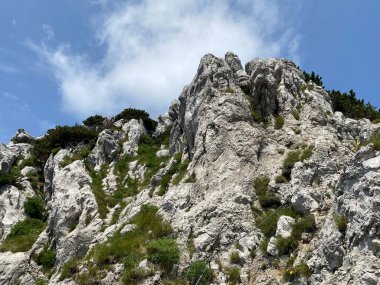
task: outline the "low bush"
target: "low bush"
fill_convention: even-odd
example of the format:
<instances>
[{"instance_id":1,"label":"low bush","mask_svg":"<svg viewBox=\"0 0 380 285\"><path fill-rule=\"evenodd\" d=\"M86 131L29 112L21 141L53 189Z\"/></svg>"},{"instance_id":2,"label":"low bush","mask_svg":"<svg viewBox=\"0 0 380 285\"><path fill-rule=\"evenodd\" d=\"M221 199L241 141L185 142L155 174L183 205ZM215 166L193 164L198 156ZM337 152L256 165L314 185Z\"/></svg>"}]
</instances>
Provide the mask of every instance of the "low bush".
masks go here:
<instances>
[{"instance_id":1,"label":"low bush","mask_svg":"<svg viewBox=\"0 0 380 285\"><path fill-rule=\"evenodd\" d=\"M143 205L140 210L129 222L136 225L136 228L123 234L118 231L104 243L99 244L95 246L89 257L93 260L96 266L100 270L106 268L111 264L120 263L124 264L123 280L125 284L136 284L135 279L141 274L136 271L139 263L144 259L148 259L152 262L161 266L166 275L170 269L179 259L179 251L175 240L170 238L172 231L171 225L164 221L161 216L157 214L158 208L150 205Z\"/></svg>"},{"instance_id":2,"label":"low bush","mask_svg":"<svg viewBox=\"0 0 380 285\"><path fill-rule=\"evenodd\" d=\"M47 247L45 247L42 252L39 253L36 258L36 262L37 264L42 266L45 270L49 270L53 268L55 264L56 259L56 255L55 251L52 250Z\"/></svg>"},{"instance_id":3,"label":"low bush","mask_svg":"<svg viewBox=\"0 0 380 285\"><path fill-rule=\"evenodd\" d=\"M164 238L156 240L150 241L147 245L148 260L153 263L158 265L162 268L168 272L172 269L173 265L179 262L180 255L179 251L178 246L175 240L170 238Z\"/></svg>"},{"instance_id":4,"label":"low bush","mask_svg":"<svg viewBox=\"0 0 380 285\"><path fill-rule=\"evenodd\" d=\"M107 175L108 170L108 166L105 164L101 167L100 171L95 171L87 162L86 164L86 168L88 172L92 179L92 190L94 194L96 202L97 202L99 215L102 219L106 218L107 215L109 211L108 206L107 208L108 203L107 198L108 198L103 188L103 180Z\"/></svg>"},{"instance_id":5,"label":"low bush","mask_svg":"<svg viewBox=\"0 0 380 285\"><path fill-rule=\"evenodd\" d=\"M288 216L295 218L299 216L299 214L289 207L285 207L276 211L274 210L268 210L264 212L263 213L263 214L256 218L256 225L262 232L267 238L274 236L276 231L278 219L283 215Z\"/></svg>"},{"instance_id":6,"label":"low bush","mask_svg":"<svg viewBox=\"0 0 380 285\"><path fill-rule=\"evenodd\" d=\"M85 159L91 152L95 144L95 142L93 142L85 145L76 150L71 156L68 155L64 157L62 161L59 163L60 167L64 167L70 164L75 161Z\"/></svg>"},{"instance_id":7,"label":"low bush","mask_svg":"<svg viewBox=\"0 0 380 285\"><path fill-rule=\"evenodd\" d=\"M212 269L208 266L206 261L202 260L198 260L191 263L189 267L184 271L184 278L191 284L207 285L211 283L213 279L213 273Z\"/></svg>"},{"instance_id":8,"label":"low bush","mask_svg":"<svg viewBox=\"0 0 380 285\"><path fill-rule=\"evenodd\" d=\"M138 154L137 158L139 163L145 165L146 169L143 180L140 185L142 188L146 187L149 183L154 174L158 172L162 165L162 163L166 163L168 161L168 157L157 157L156 154L159 149L160 149L160 145L155 142L151 137L145 136L143 140L139 145L137 153Z\"/></svg>"},{"instance_id":9,"label":"low bush","mask_svg":"<svg viewBox=\"0 0 380 285\"><path fill-rule=\"evenodd\" d=\"M181 153L176 153L174 156L174 160L171 166L167 172L165 173L161 179L160 185L160 189L158 193L158 195L162 196L163 195L166 193L169 187L170 182L172 179L173 175L177 173L180 168L181 164ZM176 183L178 184L177 180Z\"/></svg>"},{"instance_id":10,"label":"low bush","mask_svg":"<svg viewBox=\"0 0 380 285\"><path fill-rule=\"evenodd\" d=\"M285 255L290 253L297 248L298 244L298 239L292 235L290 237L286 237L286 238L279 236L280 237L276 237L276 246L280 255Z\"/></svg>"},{"instance_id":11,"label":"low bush","mask_svg":"<svg viewBox=\"0 0 380 285\"><path fill-rule=\"evenodd\" d=\"M342 112L345 116L350 118L357 119L366 118L372 121L379 120L380 118L380 113L378 109L369 103L364 103L364 100L356 98L356 94L352 89L348 93L335 90L331 90L327 92L330 96L332 102L333 110Z\"/></svg>"},{"instance_id":12,"label":"low bush","mask_svg":"<svg viewBox=\"0 0 380 285\"><path fill-rule=\"evenodd\" d=\"M280 115L275 117L274 118L274 128L278 130L278 129L282 129L284 125L285 121L284 117Z\"/></svg>"},{"instance_id":13,"label":"low bush","mask_svg":"<svg viewBox=\"0 0 380 285\"><path fill-rule=\"evenodd\" d=\"M380 151L380 134L375 134L371 136L367 143L372 143L374 146L375 150Z\"/></svg>"},{"instance_id":14,"label":"low bush","mask_svg":"<svg viewBox=\"0 0 380 285\"><path fill-rule=\"evenodd\" d=\"M123 119L127 121L131 120L132 119L142 120L146 128L149 133L153 133L157 125L156 121L151 119L149 115L146 111L132 108L129 108L125 109L120 113L115 116L115 120L118 120Z\"/></svg>"},{"instance_id":15,"label":"low bush","mask_svg":"<svg viewBox=\"0 0 380 285\"><path fill-rule=\"evenodd\" d=\"M279 184L284 183L288 182L287 181L286 177L284 175L280 175L275 178L275 182Z\"/></svg>"},{"instance_id":16,"label":"low bush","mask_svg":"<svg viewBox=\"0 0 380 285\"><path fill-rule=\"evenodd\" d=\"M24 203L24 210L25 214L31 218L40 219L41 221L44 217L45 213L45 206L44 202L40 197L36 196L32 197L28 197L26 201Z\"/></svg>"},{"instance_id":17,"label":"low bush","mask_svg":"<svg viewBox=\"0 0 380 285\"><path fill-rule=\"evenodd\" d=\"M26 218L26 219L15 224L12 228L10 233L4 241L2 245L0 245L0 251L2 252L6 251L17 252L24 252L29 250L37 239L41 232L45 229L46 226L47 225L40 220L31 218Z\"/></svg>"},{"instance_id":18,"label":"low bush","mask_svg":"<svg viewBox=\"0 0 380 285\"><path fill-rule=\"evenodd\" d=\"M296 239L300 239L302 235L302 233L313 233L316 229L316 225L314 216L311 214L309 214L300 218L293 224L292 229L292 237L293 235Z\"/></svg>"},{"instance_id":19,"label":"low bush","mask_svg":"<svg viewBox=\"0 0 380 285\"><path fill-rule=\"evenodd\" d=\"M300 277L310 277L312 274L312 272L306 263L303 262L298 265L299 266L292 267L285 269L283 276L284 280L288 282L291 282Z\"/></svg>"},{"instance_id":20,"label":"low bush","mask_svg":"<svg viewBox=\"0 0 380 285\"><path fill-rule=\"evenodd\" d=\"M95 128L103 126L103 124L106 118L100 115L94 115L89 117L83 121L83 124L88 127L93 127Z\"/></svg>"},{"instance_id":21,"label":"low bush","mask_svg":"<svg viewBox=\"0 0 380 285\"><path fill-rule=\"evenodd\" d=\"M17 177L16 177L10 173L5 173L7 172L0 171L0 187L6 185L14 184L17 181Z\"/></svg>"},{"instance_id":22,"label":"low bush","mask_svg":"<svg viewBox=\"0 0 380 285\"><path fill-rule=\"evenodd\" d=\"M235 285L241 283L240 272L240 268L235 266L226 269L227 276L227 280L228 284Z\"/></svg>"},{"instance_id":23,"label":"low bush","mask_svg":"<svg viewBox=\"0 0 380 285\"><path fill-rule=\"evenodd\" d=\"M294 119L299 120L300 120L300 113L297 109L296 111L293 111L292 114L294 118Z\"/></svg>"},{"instance_id":24,"label":"low bush","mask_svg":"<svg viewBox=\"0 0 380 285\"><path fill-rule=\"evenodd\" d=\"M90 129L84 126L74 125L76 126L57 126L56 128L48 130L46 135L42 138L37 140L36 141L31 151L32 155L35 159L35 163L42 168L51 153L53 153L61 148L73 147L80 143L93 143L96 139L98 134L96 130Z\"/></svg>"},{"instance_id":25,"label":"low bush","mask_svg":"<svg viewBox=\"0 0 380 285\"><path fill-rule=\"evenodd\" d=\"M241 264L242 260L238 252L236 251L232 252L231 251L229 258L230 256L230 262L233 264Z\"/></svg>"},{"instance_id":26,"label":"low bush","mask_svg":"<svg viewBox=\"0 0 380 285\"><path fill-rule=\"evenodd\" d=\"M67 262L66 262L62 268L61 273L59 279L61 281L65 280L64 279L72 277L74 275L79 272L78 267L79 260L74 258L75 259L71 259Z\"/></svg>"},{"instance_id":27,"label":"low bush","mask_svg":"<svg viewBox=\"0 0 380 285\"><path fill-rule=\"evenodd\" d=\"M229 87L225 89L226 94L227 93L234 94L235 92L235 90L233 88Z\"/></svg>"},{"instance_id":28,"label":"low bush","mask_svg":"<svg viewBox=\"0 0 380 285\"><path fill-rule=\"evenodd\" d=\"M348 221L346 216L342 214L338 215L337 215L334 220L336 225L338 229L341 233L345 233L346 229L347 229L347 225Z\"/></svg>"},{"instance_id":29,"label":"low bush","mask_svg":"<svg viewBox=\"0 0 380 285\"><path fill-rule=\"evenodd\" d=\"M322 77L317 74L313 71L310 74L305 71L303 71L303 75L305 79L305 82L311 81L315 83L315 84L324 88L323 84Z\"/></svg>"},{"instance_id":30,"label":"low bush","mask_svg":"<svg viewBox=\"0 0 380 285\"><path fill-rule=\"evenodd\" d=\"M293 169L296 162L300 161L304 161L308 159L312 156L314 149L314 145L310 145L305 147L302 151L298 150L289 152L286 158L283 163L283 167L282 174L287 180L290 180L291 174L292 169Z\"/></svg>"},{"instance_id":31,"label":"low bush","mask_svg":"<svg viewBox=\"0 0 380 285\"><path fill-rule=\"evenodd\" d=\"M261 177L256 179L254 183L255 191L258 196L260 205L264 208L276 208L280 206L281 204L280 198L274 193L268 189L269 179L270 178L265 177Z\"/></svg>"}]
</instances>

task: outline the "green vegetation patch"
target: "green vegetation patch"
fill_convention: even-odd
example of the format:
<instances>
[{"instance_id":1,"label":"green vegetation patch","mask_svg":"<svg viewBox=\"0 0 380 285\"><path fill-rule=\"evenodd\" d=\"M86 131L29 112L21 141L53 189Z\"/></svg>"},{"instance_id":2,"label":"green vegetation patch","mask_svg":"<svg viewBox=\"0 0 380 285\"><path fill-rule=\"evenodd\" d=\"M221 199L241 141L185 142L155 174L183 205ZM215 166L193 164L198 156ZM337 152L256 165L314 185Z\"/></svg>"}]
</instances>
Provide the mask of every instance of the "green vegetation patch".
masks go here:
<instances>
[{"instance_id":1,"label":"green vegetation patch","mask_svg":"<svg viewBox=\"0 0 380 285\"><path fill-rule=\"evenodd\" d=\"M202 260L198 260L191 263L189 267L184 271L183 275L185 279L190 283L188 284L196 284L197 281L199 285L206 285L211 283L213 279L213 273L212 269L208 266L206 261Z\"/></svg>"},{"instance_id":2,"label":"green vegetation patch","mask_svg":"<svg viewBox=\"0 0 380 285\"><path fill-rule=\"evenodd\" d=\"M88 163L85 163L88 172L92 179L92 190L94 194L98 206L98 210L100 218L105 219L109 211L108 207L106 206L108 205L107 196L103 188L102 181L107 175L108 170L108 166L104 164L101 168L99 172L95 171Z\"/></svg>"},{"instance_id":3,"label":"green vegetation patch","mask_svg":"<svg viewBox=\"0 0 380 285\"><path fill-rule=\"evenodd\" d=\"M335 217L334 221L338 229L341 233L345 233L346 229L347 229L347 225L348 221L346 216L342 214L340 214Z\"/></svg>"},{"instance_id":4,"label":"green vegetation patch","mask_svg":"<svg viewBox=\"0 0 380 285\"><path fill-rule=\"evenodd\" d=\"M278 130L278 129L282 129L284 125L285 121L284 117L280 115L279 115L275 117L274 118L274 128Z\"/></svg>"},{"instance_id":5,"label":"green vegetation patch","mask_svg":"<svg viewBox=\"0 0 380 285\"><path fill-rule=\"evenodd\" d=\"M374 146L375 150L380 151L380 134L376 134L372 135L366 144L372 143Z\"/></svg>"},{"instance_id":6,"label":"green vegetation patch","mask_svg":"<svg viewBox=\"0 0 380 285\"><path fill-rule=\"evenodd\" d=\"M45 204L43 200L39 197L37 196L33 196L35 197L28 197L24 203L24 210L25 214L31 218L43 220L45 213Z\"/></svg>"},{"instance_id":7,"label":"green vegetation patch","mask_svg":"<svg viewBox=\"0 0 380 285\"><path fill-rule=\"evenodd\" d=\"M151 119L149 114L146 111L132 108L128 108L126 109L125 109L120 113L115 116L115 120L118 120L123 119L127 121L132 120L130 119L142 120L145 126L149 133L152 133L155 129L157 125L156 121Z\"/></svg>"},{"instance_id":8,"label":"green vegetation patch","mask_svg":"<svg viewBox=\"0 0 380 285\"><path fill-rule=\"evenodd\" d=\"M283 167L282 174L288 181L290 178L292 169L294 168L295 163L300 161L302 162L308 159L312 156L315 147L314 145L310 145L305 147L302 151L300 150L293 151L289 152L286 158L283 163Z\"/></svg>"},{"instance_id":9,"label":"green vegetation patch","mask_svg":"<svg viewBox=\"0 0 380 285\"><path fill-rule=\"evenodd\" d=\"M101 278L99 275L103 269L107 269L111 264L124 263L124 270L122 279L124 284L135 284L140 280L155 272L143 272L137 269L138 265L142 260L147 259L158 266L163 270L165 276L169 278L168 274L173 265L179 261L180 253L175 240L170 237L173 231L169 223L165 222L161 216L157 214L159 208L149 205L142 205L140 211L128 223L135 224L136 228L123 234L118 231L104 243L97 244L90 253L87 259L93 261L93 265L87 268L92 271L91 276L78 273L78 266L81 262L77 260L70 261L63 269L61 275L61 279L73 277L77 280L83 279L84 284L91 278L92 282L98 282Z\"/></svg>"},{"instance_id":10,"label":"green vegetation patch","mask_svg":"<svg viewBox=\"0 0 380 285\"><path fill-rule=\"evenodd\" d=\"M268 177L259 177L261 178L257 178L254 182L255 191L259 199L259 201L260 205L264 208L276 208L280 206L281 204L280 198L273 192L268 189L269 181L270 181Z\"/></svg>"},{"instance_id":11,"label":"green vegetation patch","mask_svg":"<svg viewBox=\"0 0 380 285\"><path fill-rule=\"evenodd\" d=\"M288 282L291 282L300 277L310 277L312 274L312 272L306 263L302 262L297 266L293 267L293 266L286 268L283 275L284 280Z\"/></svg>"},{"instance_id":12,"label":"green vegetation patch","mask_svg":"<svg viewBox=\"0 0 380 285\"><path fill-rule=\"evenodd\" d=\"M29 250L35 242L40 234L45 228L47 224L40 220L31 218L26 218L26 219L15 224L12 228L10 233L4 241L2 245L0 245L0 251L2 252L6 251L17 252L24 252Z\"/></svg>"},{"instance_id":13,"label":"green vegetation patch","mask_svg":"<svg viewBox=\"0 0 380 285\"><path fill-rule=\"evenodd\" d=\"M256 225L262 232L265 236L265 237L269 238L275 235L278 220L282 215L293 217L291 218L296 218L300 215L290 207L288 206L277 210L268 210L263 212L260 216L256 217Z\"/></svg>"},{"instance_id":14,"label":"green vegetation patch","mask_svg":"<svg viewBox=\"0 0 380 285\"><path fill-rule=\"evenodd\" d=\"M85 159L91 152L95 144L91 143L83 146L78 149L71 155L66 155L60 163L59 162L60 167L64 167L70 164L75 161Z\"/></svg>"},{"instance_id":15,"label":"green vegetation patch","mask_svg":"<svg viewBox=\"0 0 380 285\"><path fill-rule=\"evenodd\" d=\"M37 264L42 266L46 271L50 270L54 267L56 260L56 252L50 249L46 246L36 257L36 262Z\"/></svg>"},{"instance_id":16,"label":"green vegetation patch","mask_svg":"<svg viewBox=\"0 0 380 285\"><path fill-rule=\"evenodd\" d=\"M236 266L234 266L232 267L226 268L227 280L228 284L235 285L241 283L240 272L240 268Z\"/></svg>"}]
</instances>

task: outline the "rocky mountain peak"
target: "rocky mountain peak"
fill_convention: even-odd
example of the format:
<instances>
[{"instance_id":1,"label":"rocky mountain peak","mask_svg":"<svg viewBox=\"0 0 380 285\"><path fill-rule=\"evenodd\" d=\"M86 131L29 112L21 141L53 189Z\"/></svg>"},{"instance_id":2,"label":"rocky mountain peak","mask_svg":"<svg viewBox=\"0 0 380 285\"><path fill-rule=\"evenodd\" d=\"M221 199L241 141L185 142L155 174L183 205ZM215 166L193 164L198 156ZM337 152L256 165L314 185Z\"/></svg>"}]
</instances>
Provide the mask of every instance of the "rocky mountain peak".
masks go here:
<instances>
[{"instance_id":1,"label":"rocky mountain peak","mask_svg":"<svg viewBox=\"0 0 380 285\"><path fill-rule=\"evenodd\" d=\"M86 126L58 127L36 141L20 129L10 144L0 146L1 178L0 193L0 284L294 284L376 284L380 282L379 200L380 147L379 140L380 124L371 123L368 119L353 120L333 111L331 97L320 85L308 80L294 63L285 59L253 59L243 67L237 55L228 51L224 59L208 54L202 57L195 76L169 108L168 112L154 121L143 110L127 109L113 118L91 117L84 122Z\"/></svg>"}]
</instances>

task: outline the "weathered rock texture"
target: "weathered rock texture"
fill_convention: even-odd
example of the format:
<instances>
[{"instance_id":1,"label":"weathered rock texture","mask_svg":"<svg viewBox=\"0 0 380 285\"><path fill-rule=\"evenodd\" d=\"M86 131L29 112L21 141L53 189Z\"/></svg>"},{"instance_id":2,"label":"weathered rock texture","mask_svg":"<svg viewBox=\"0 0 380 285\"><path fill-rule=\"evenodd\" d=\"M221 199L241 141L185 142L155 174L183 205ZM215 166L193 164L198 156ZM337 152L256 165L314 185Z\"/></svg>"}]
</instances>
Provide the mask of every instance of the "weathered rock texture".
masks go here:
<instances>
[{"instance_id":1,"label":"weathered rock texture","mask_svg":"<svg viewBox=\"0 0 380 285\"><path fill-rule=\"evenodd\" d=\"M296 248L291 254L295 259L294 267L307 264L312 276L294 276L296 284L380 284L380 153L370 145L360 149L360 144L379 131L380 127L365 119L357 121L345 117L339 112L333 113L328 93L312 82L305 82L302 72L290 61L283 59L255 59L247 63L244 70L238 57L229 51L224 59L208 54L202 58L195 76L191 83L184 88L178 100L172 102L168 113L159 117L157 128L153 135L157 137L170 131L169 146L162 145L157 154L160 158L180 152L182 162L189 160L185 175L162 192L159 184L176 162L174 157L163 163L150 181L144 182L147 172L145 163L140 163L138 151L140 141L147 132L142 121L116 122L115 129L106 129L101 132L94 148L87 159L75 161L63 167L60 162L74 150L62 150L48 159L44 169L46 198L49 209L46 229L28 253L0 253L0 284L28 284L40 276L54 284L76 284L71 278L59 279L63 264L73 258L84 258L95 244L105 241L118 230L124 233L134 229L128 222L140 209L142 204L152 204L160 208L159 212L173 227L176 239L181 249L181 260L176 269L177 276L194 260L207 260L215 274L213 284L229 284L228 268L239 267L241 284L287 284L283 276L287 257L279 256L277 238L290 238L295 218L284 215L279 218L273 237L264 237L254 210L260 207L253 182L260 177L269 177L268 189L279 198L280 207L290 206L302 215L312 215L317 223L315 233L303 234ZM102 182L103 191L111 195L122 185L127 185L131 180L139 182L139 192L114 205L108 204L108 215L102 219L99 213L99 202L95 195L91 177L88 172L87 163L100 170L104 165L110 167ZM34 194L11 186L2 186L0 192L0 236L4 240L14 224L25 217L21 205L26 196ZM31 257L34 251L40 250L47 242L56 252L55 273L49 278ZM1 171L8 172L22 152L27 154L28 149L12 143L8 146L0 145ZM102 272L100 284L120 284L123 263L116 263L109 272ZM302 153L307 149L311 150L309 155L295 163L292 171L284 172L283 163L289 154L296 151ZM126 156L136 158L127 163L129 172L121 178L117 176L118 163ZM163 284L163 277L157 272L137 284ZM339 231L335 222L338 215L347 219L347 229ZM276 129L274 122L279 115L284 119L284 125ZM276 177L283 174L288 179L288 183L276 183ZM231 259L231 253L238 253L240 260L238 264ZM150 267L149 262L145 261L139 264L143 271ZM121 215L111 223L111 215L118 210ZM265 240L269 240L268 247L259 249ZM190 244L193 249L191 254L188 249Z\"/></svg>"}]
</instances>

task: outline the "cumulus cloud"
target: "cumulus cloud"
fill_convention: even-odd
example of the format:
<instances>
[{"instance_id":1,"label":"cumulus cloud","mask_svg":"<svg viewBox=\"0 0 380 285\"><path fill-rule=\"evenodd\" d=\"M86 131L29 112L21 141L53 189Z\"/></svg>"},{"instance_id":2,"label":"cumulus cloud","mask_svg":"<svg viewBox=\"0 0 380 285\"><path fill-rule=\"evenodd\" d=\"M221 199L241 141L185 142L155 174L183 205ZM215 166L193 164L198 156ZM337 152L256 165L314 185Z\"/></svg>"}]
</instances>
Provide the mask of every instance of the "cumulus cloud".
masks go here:
<instances>
[{"instance_id":1,"label":"cumulus cloud","mask_svg":"<svg viewBox=\"0 0 380 285\"><path fill-rule=\"evenodd\" d=\"M43 46L34 47L52 67L60 87L64 110L80 118L96 113L105 114L112 114L126 107L134 107L146 109L155 116L166 111L171 100L178 97L184 85L189 83L193 77L201 56L208 53L223 57L226 51L233 51L245 62L255 57L267 57L284 56L295 58L299 38L292 32L289 14L285 10L286 6L280 7L279 1L271 0L228 0L212 1L194 0L162 1L151 0L133 1L113 3L113 9L105 7L109 1L102 0L103 14L95 26L97 40L100 48L104 48L105 52L101 59L91 59L87 54L78 54L71 50L69 43L54 49ZM287 5L295 3L288 0Z\"/></svg>"}]
</instances>

